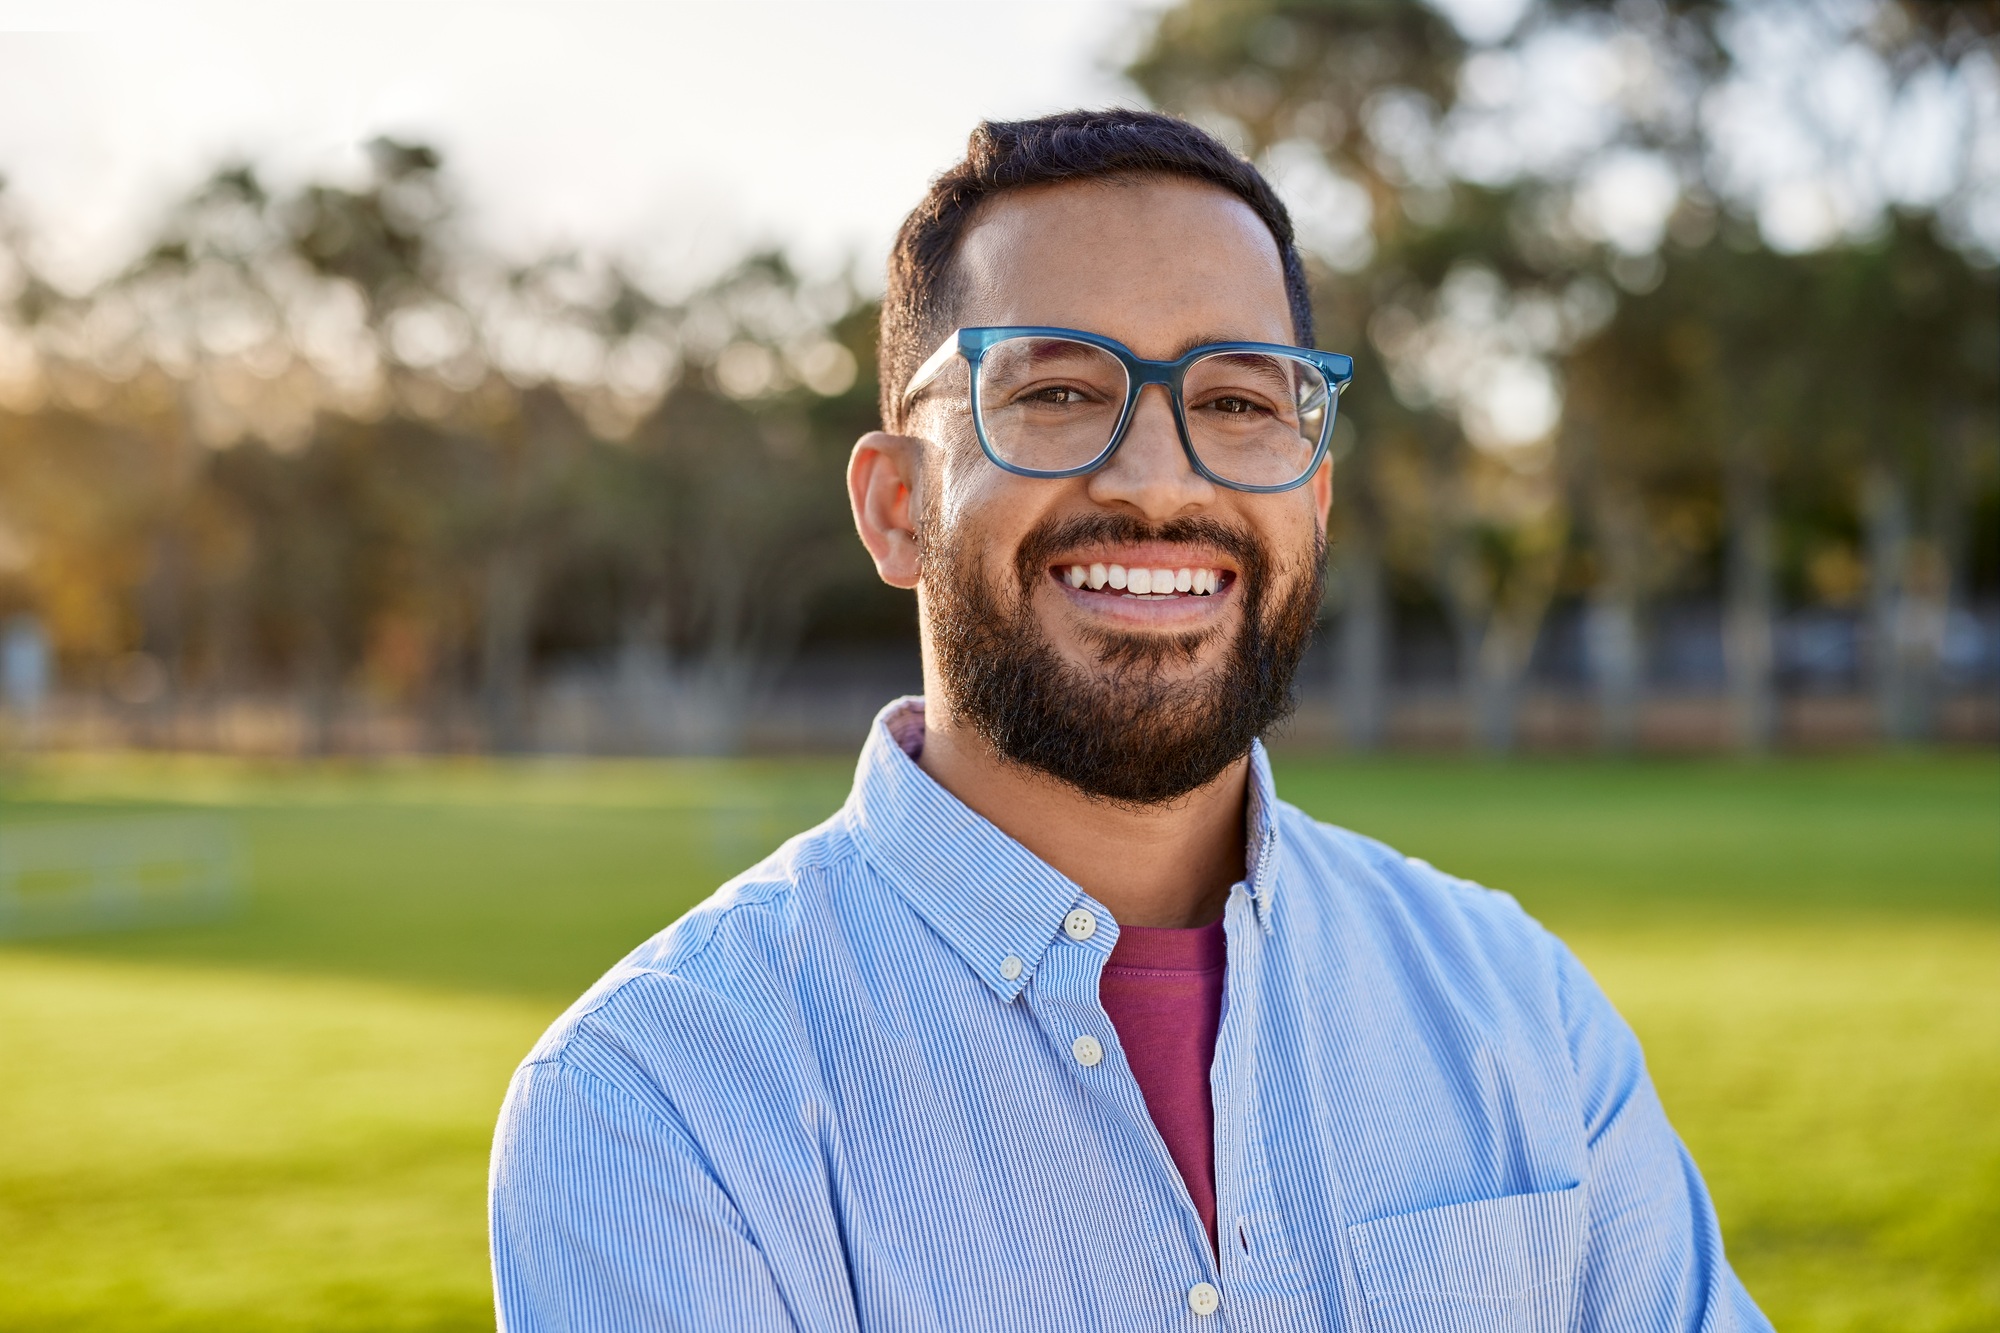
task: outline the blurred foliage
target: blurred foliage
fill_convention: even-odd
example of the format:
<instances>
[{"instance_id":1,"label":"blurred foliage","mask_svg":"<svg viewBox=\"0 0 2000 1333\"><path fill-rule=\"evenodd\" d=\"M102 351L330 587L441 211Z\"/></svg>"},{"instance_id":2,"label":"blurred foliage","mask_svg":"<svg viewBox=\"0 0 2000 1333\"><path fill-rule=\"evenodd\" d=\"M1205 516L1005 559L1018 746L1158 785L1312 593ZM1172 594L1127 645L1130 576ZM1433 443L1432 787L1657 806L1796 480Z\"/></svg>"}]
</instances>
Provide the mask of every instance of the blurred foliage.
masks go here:
<instances>
[{"instance_id":1,"label":"blurred foliage","mask_svg":"<svg viewBox=\"0 0 2000 1333\"><path fill-rule=\"evenodd\" d=\"M1884 734L1919 739L1935 725L1949 620L2000 593L2000 72L1994 4L1531 0L1505 32L1466 32L1433 7L1383 0L1189 0L1151 15L1127 74L1153 103L1203 123L1261 163L1288 197L1316 277L1321 343L1358 357L1337 438L1334 617L1346 736L1378 740L1399 644L1434 626L1450 644L1474 740L1504 749L1553 612L1580 612L1605 743L1632 744L1655 620L1678 606L1720 607L1738 739L1759 748L1775 731L1777 621L1787 608L1821 608L1858 620ZM849 532L839 472L852 439L872 425L874 305L851 280L807 280L778 253L756 254L690 291L602 256L557 252L520 264L482 253L459 226L452 178L429 146L378 139L364 179L274 191L251 165L226 166L164 214L139 259L89 292L64 292L42 279L0 193L0 614L33 610L53 629L67 686L106 695L135 724L205 700L289 698L321 746L356 701L420 715L433 745L529 745L536 686L579 670L622 699L634 746L730 749L776 673L808 642L909 642L909 602L877 586Z\"/></svg>"},{"instance_id":2,"label":"blurred foliage","mask_svg":"<svg viewBox=\"0 0 2000 1333\"><path fill-rule=\"evenodd\" d=\"M351 693L425 708L445 744L454 706L475 704L466 725L498 749L521 744L527 692L539 666L608 652L688 700L706 725L697 743L725 749L768 675L815 626L814 608L837 594L866 628L908 617L895 596L880 593L848 531L841 470L852 439L873 425L873 305L844 281L808 282L777 254L757 254L680 299L661 298L614 265L569 253L510 268L479 254L458 231L438 154L423 145L376 142L373 179L354 189L318 184L278 197L246 166L224 168L170 212L144 256L96 290L70 297L33 278L14 248L15 373L0 436L0 548L0 600L48 619L70 675L160 710L188 698L289 689L304 700L318 736ZM134 661L155 664L156 679L132 679Z\"/></svg>"},{"instance_id":3,"label":"blurred foliage","mask_svg":"<svg viewBox=\"0 0 2000 1333\"><path fill-rule=\"evenodd\" d=\"M1475 728L1487 745L1507 746L1518 692L1549 608L1565 596L1587 604L1607 741L1631 742L1648 603L1721 595L1740 739L1765 744L1773 727L1772 623L1780 604L1846 606L1868 595L1876 686L1889 735L1920 735L1929 727L1946 612L2000 588L2000 548L1974 540L1998 521L1995 422L2000 413L1999 142L1978 120L2000 111L1999 6L1883 3L1842 9L1703 1L1529 4L1509 32L1475 43L1427 7L1374 0L1188 0L1165 13L1127 72L1155 102L1214 129L1277 175L1319 269L1320 342L1359 355L1336 541L1352 735L1380 715L1390 607L1434 605L1450 626ZM1834 68L1892 112L1954 96L1962 119L1918 123L1930 142L1900 144L1862 111L1836 115L1820 70ZM1941 158L1943 179L1895 191L1897 157ZM1817 205L1817 233L1789 217Z\"/></svg>"}]
</instances>

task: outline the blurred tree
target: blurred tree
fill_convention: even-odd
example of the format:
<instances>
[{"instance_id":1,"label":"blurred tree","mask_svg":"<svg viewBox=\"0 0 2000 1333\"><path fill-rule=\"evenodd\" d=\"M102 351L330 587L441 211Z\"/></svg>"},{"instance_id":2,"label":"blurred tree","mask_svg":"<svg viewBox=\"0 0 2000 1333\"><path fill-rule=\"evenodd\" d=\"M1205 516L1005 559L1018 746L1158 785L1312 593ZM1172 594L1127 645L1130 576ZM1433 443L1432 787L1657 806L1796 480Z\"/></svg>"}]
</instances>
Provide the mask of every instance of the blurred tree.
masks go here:
<instances>
[{"instance_id":1,"label":"blurred tree","mask_svg":"<svg viewBox=\"0 0 2000 1333\"><path fill-rule=\"evenodd\" d=\"M1525 186L1493 187L1456 176L1443 150L1443 128L1455 108L1471 47L1443 15L1420 5L1282 0L1192 0L1166 13L1128 73L1156 102L1207 125L1266 162L1293 201L1302 244L1319 259L1323 339L1363 354L1360 390L1342 406L1356 427L1345 460L1338 544L1343 717L1350 741L1366 746L1379 739L1389 634L1383 543L1388 529L1422 535L1416 557L1453 630L1471 737L1491 749L1511 746L1519 691L1568 546L1567 491L1551 436L1553 413L1521 423L1481 412L1473 380L1507 378L1528 395L1551 393L1543 361L1604 303L1566 290L1577 274L1572 257L1522 225L1539 201ZM1513 335L1524 311L1534 327L1525 345ZM1415 483L1384 489L1383 469ZM1451 429L1453 416L1470 417L1468 429Z\"/></svg>"},{"instance_id":2,"label":"blurred tree","mask_svg":"<svg viewBox=\"0 0 2000 1333\"><path fill-rule=\"evenodd\" d=\"M1720 606L1737 737L1755 747L1778 732L1779 612L1807 604L1852 608L1868 623L1869 681L1887 735L1922 737L1937 717L1953 617L1996 578L1996 290L2000 101L1994 6L1536 3L1505 33L1469 37L1429 7L1373 0L1190 0L1162 13L1131 73L1145 92L1260 157L1290 201L1314 271L1321 340L1360 362L1336 440L1335 577L1342 715L1350 744L1380 742L1398 621L1440 622L1454 649L1470 743L1506 748L1552 612L1579 610L1605 745L1637 741L1652 607L1668 599ZM909 603L880 589L848 534L839 470L853 437L873 424L873 308L847 280L808 281L776 254L754 255L708 282L675 284L588 253L506 262L481 251L457 225L451 179L430 147L379 139L361 180L274 192L246 165L220 170L165 215L140 260L89 292L43 281L28 236L0 210L0 610L35 609L53 626L68 680L100 683L124 715L165 742L258 692L293 702L309 747L340 747L375 703L422 710L430 745L530 745L540 684L588 679L634 745L724 749L740 744L761 696L801 641L862 632L908 635Z\"/></svg>"},{"instance_id":3,"label":"blurred tree","mask_svg":"<svg viewBox=\"0 0 2000 1333\"><path fill-rule=\"evenodd\" d=\"M537 646L580 585L610 610L594 647L654 665L644 685L672 703L659 744L733 747L757 696L800 639L815 593L862 572L847 549L841 463L854 436L872 424L872 309L846 281L805 282L777 255L758 255L680 299L662 300L616 265L569 253L511 266L484 257L457 229L439 156L425 146L376 141L370 176L354 187L317 184L274 198L247 166L219 171L171 211L141 259L89 293L67 294L41 283L6 241L4 340L16 414L0 447L0 533L22 549L19 601L47 608L72 664L107 673L136 650L166 675L150 704L163 719L183 716L199 683L212 701L275 685L297 692L308 749L339 745L339 713L358 688L426 704L434 744L455 743L454 700L474 698L481 743L508 750L528 743Z\"/></svg>"},{"instance_id":4,"label":"blurred tree","mask_svg":"<svg viewBox=\"0 0 2000 1333\"><path fill-rule=\"evenodd\" d=\"M1261 160L1291 201L1302 245L1318 258L1322 340L1363 355L1338 490L1342 698L1350 740L1367 745L1380 731L1388 572L1422 573L1452 627L1471 737L1494 749L1511 744L1519 691L1551 602L1582 571L1588 647L1606 745L1633 743L1642 691L1645 599L1707 561L1687 540L1704 532L1720 556L1726 667L1736 736L1754 749L1776 731L1776 620L1788 552L1829 476L1868 476L1876 686L1890 734L1922 732L1948 606L1920 589L1952 586L1937 557L1954 539L1907 540L1910 479L1963 474L1990 392L1965 352L1983 344L1995 247L1988 212L2000 194L2000 165L1980 136L1979 99L1995 100L1995 7L1883 3L1832 10L1679 0L1654 6L1549 0L1527 6L1509 31L1474 42L1426 6L1355 0L1188 0L1161 15L1128 75L1157 103L1200 121ZM1829 67L1937 141L1930 178L1901 166L1876 117L1826 114ZM1932 505L1939 534L1960 530L1964 486ZM1882 374L1828 375L1862 349ZM1945 283L1963 305L1914 296Z\"/></svg>"},{"instance_id":5,"label":"blurred tree","mask_svg":"<svg viewBox=\"0 0 2000 1333\"><path fill-rule=\"evenodd\" d=\"M828 327L827 314L849 315L849 338L861 332L851 291L816 292L776 253L747 259L678 309L686 365L676 385L609 461L606 477L616 498L606 512L627 574L620 603L621 687L662 736L674 735L685 748L713 752L737 748L750 710L800 641L812 603L840 573L856 573L842 478L851 439L875 423L855 351Z\"/></svg>"}]
</instances>

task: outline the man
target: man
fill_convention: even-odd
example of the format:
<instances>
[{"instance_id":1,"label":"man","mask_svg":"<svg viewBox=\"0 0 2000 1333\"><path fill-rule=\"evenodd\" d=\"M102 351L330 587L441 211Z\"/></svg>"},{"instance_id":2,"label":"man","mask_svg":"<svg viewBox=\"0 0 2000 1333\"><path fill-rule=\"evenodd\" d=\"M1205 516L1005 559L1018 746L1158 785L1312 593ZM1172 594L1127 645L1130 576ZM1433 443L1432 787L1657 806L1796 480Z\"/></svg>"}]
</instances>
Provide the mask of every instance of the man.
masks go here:
<instances>
[{"instance_id":1,"label":"man","mask_svg":"<svg viewBox=\"0 0 2000 1333\"><path fill-rule=\"evenodd\" d=\"M1767 1327L1728 1267L1704 1185L1662 1114L1633 1036L1574 958L1511 901L1281 804L1257 737L1280 717L1319 602L1331 479L1325 444L1349 362L1311 348L1311 313L1286 211L1254 169L1192 126L1158 115L1107 111L983 126L903 226L890 265L881 344L884 425L857 443L848 478L856 525L884 580L917 591L926 696L886 708L864 750L849 803L622 962L549 1031L514 1079L494 1147L491 1224L499 1316L506 1330L796 1329L1685 1330Z\"/></svg>"}]
</instances>

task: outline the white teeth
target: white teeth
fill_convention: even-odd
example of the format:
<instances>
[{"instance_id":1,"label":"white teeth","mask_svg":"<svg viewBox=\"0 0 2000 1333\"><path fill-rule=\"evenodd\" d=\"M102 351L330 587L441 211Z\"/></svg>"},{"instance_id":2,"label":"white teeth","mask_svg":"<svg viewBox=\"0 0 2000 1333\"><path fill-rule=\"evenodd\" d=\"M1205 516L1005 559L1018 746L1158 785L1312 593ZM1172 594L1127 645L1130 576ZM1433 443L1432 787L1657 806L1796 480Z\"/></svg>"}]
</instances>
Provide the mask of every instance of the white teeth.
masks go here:
<instances>
[{"instance_id":1,"label":"white teeth","mask_svg":"<svg viewBox=\"0 0 2000 1333\"><path fill-rule=\"evenodd\" d=\"M1093 563L1089 565L1073 564L1064 568L1062 577L1072 588L1111 589L1142 597L1158 597L1190 594L1200 596L1215 595L1219 590L1223 572L1214 568L1192 567L1165 569L1131 568L1118 564Z\"/></svg>"}]
</instances>

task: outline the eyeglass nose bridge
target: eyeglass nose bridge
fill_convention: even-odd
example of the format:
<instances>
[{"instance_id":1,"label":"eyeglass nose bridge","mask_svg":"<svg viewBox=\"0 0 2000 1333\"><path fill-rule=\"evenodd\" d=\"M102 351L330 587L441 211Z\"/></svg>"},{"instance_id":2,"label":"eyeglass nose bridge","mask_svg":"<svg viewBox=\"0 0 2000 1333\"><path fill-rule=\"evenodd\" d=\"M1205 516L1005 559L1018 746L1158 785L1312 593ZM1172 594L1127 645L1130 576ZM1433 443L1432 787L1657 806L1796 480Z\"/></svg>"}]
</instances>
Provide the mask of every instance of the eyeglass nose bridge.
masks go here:
<instances>
[{"instance_id":1,"label":"eyeglass nose bridge","mask_svg":"<svg viewBox=\"0 0 2000 1333\"><path fill-rule=\"evenodd\" d=\"M1185 405L1180 391L1186 367L1175 363L1150 363L1136 360L1127 366L1128 386L1123 412L1106 447L1084 470L1086 475L1107 468L1126 441L1137 415L1144 391L1151 386L1158 386L1165 396L1184 459L1191 473L1202 481L1213 484L1213 480L1196 454L1185 417Z\"/></svg>"}]
</instances>

